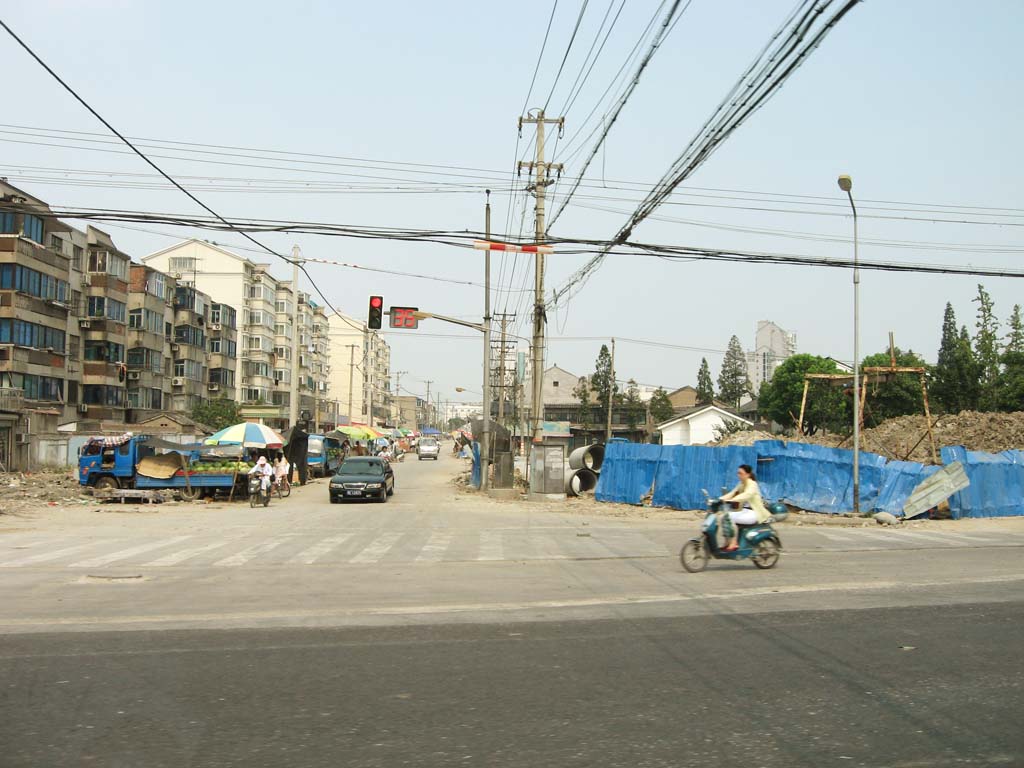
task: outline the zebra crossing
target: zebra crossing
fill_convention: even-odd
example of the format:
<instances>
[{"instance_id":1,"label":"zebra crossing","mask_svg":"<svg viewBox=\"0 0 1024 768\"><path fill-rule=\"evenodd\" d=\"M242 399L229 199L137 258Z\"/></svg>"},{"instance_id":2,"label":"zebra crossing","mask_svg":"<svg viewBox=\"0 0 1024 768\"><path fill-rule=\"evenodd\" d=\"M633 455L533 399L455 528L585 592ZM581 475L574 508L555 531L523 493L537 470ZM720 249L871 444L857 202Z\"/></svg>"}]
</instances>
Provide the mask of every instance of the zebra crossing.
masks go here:
<instances>
[{"instance_id":1,"label":"zebra crossing","mask_svg":"<svg viewBox=\"0 0 1024 768\"><path fill-rule=\"evenodd\" d=\"M312 533L266 533L184 534L143 539L126 536L85 540L68 535L44 537L14 533L0 538L0 573L8 569L33 568L85 570L124 567L141 568L208 567L216 569L255 566L365 565L399 563L428 566L442 563L645 558L676 557L682 543L694 533L686 530L611 528L524 528L490 529L433 529L393 530L378 528ZM965 532L823 527L814 529L785 527L781 532L787 554L845 551L1024 546L1024 532Z\"/></svg>"}]
</instances>

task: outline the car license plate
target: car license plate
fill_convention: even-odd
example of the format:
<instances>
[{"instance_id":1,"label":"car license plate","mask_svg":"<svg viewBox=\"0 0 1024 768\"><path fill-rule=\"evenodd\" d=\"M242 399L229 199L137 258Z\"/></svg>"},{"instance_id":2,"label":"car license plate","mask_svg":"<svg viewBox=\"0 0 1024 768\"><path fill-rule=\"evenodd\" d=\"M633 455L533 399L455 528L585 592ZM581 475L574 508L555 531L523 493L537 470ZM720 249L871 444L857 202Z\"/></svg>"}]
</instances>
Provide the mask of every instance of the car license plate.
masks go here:
<instances>
[{"instance_id":1,"label":"car license plate","mask_svg":"<svg viewBox=\"0 0 1024 768\"><path fill-rule=\"evenodd\" d=\"M356 490L348 490L347 492L346 490L346 495L351 496L358 496L362 495L362 491Z\"/></svg>"}]
</instances>

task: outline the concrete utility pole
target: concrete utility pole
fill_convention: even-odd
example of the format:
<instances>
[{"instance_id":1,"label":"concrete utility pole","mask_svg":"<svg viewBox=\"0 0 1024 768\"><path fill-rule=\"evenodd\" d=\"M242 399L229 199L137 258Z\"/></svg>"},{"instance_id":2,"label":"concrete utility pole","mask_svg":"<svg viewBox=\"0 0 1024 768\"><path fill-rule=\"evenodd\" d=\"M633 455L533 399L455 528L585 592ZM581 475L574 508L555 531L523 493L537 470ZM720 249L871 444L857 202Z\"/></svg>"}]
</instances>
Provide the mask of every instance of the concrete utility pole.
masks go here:
<instances>
[{"instance_id":1,"label":"concrete utility pole","mask_svg":"<svg viewBox=\"0 0 1024 768\"><path fill-rule=\"evenodd\" d=\"M490 281L491 249L486 249L485 254L485 281L483 331L484 356L483 373L483 389L482 393L483 405L481 447L482 451L481 464L481 478L480 491L487 492L489 484L489 470L491 451L491 345ZM486 190L485 219L485 239L489 242L491 231L491 208L489 200L490 190Z\"/></svg>"},{"instance_id":2,"label":"concrete utility pole","mask_svg":"<svg viewBox=\"0 0 1024 768\"><path fill-rule=\"evenodd\" d=\"M560 133L564 126L564 118L545 118L544 109L539 109L534 117L519 117L520 134L524 123L536 125L536 156L534 161L518 163L520 173L523 167L534 174L535 182L532 186L535 197L535 240L538 245L545 241L545 204L546 188L554 181L548 178L548 173L553 170L561 174L562 164L547 163L544 158L545 142L545 126L549 124L558 125ZM533 442L538 443L542 441L544 341L546 315L544 301L544 254L538 249L535 255L534 316L533 327L533 391L532 398Z\"/></svg>"},{"instance_id":3,"label":"concrete utility pole","mask_svg":"<svg viewBox=\"0 0 1024 768\"><path fill-rule=\"evenodd\" d=\"M299 290L299 269L302 262L300 248L294 244L291 255L293 268L292 283L293 300L292 315L292 323L293 329L291 351L292 359L289 405L289 427L295 427L297 423L300 409L299 396L299 310L298 306Z\"/></svg>"},{"instance_id":4,"label":"concrete utility pole","mask_svg":"<svg viewBox=\"0 0 1024 768\"><path fill-rule=\"evenodd\" d=\"M507 336L506 335L509 318L515 318L514 314L508 314L500 313L501 332L499 346L499 360L498 383L499 390L498 401L498 420L499 424L504 424L506 392L506 371L505 367Z\"/></svg>"},{"instance_id":5,"label":"concrete utility pole","mask_svg":"<svg viewBox=\"0 0 1024 768\"><path fill-rule=\"evenodd\" d=\"M433 382L432 380L426 381L426 417L427 425L429 426L431 422L431 413L432 405L430 397L430 387Z\"/></svg>"},{"instance_id":6,"label":"concrete utility pole","mask_svg":"<svg viewBox=\"0 0 1024 768\"><path fill-rule=\"evenodd\" d=\"M616 378L615 371L615 340L613 336L611 340L611 359L609 389L609 397L606 428L606 445L609 443L612 436L612 413L614 402L614 395Z\"/></svg>"},{"instance_id":7,"label":"concrete utility pole","mask_svg":"<svg viewBox=\"0 0 1024 768\"><path fill-rule=\"evenodd\" d=\"M354 373L355 365L354 356L355 350L359 346L354 344L346 345L350 349L349 380L349 388L347 408L347 414L349 418L349 424L353 423L353 404L354 382Z\"/></svg>"}]
</instances>

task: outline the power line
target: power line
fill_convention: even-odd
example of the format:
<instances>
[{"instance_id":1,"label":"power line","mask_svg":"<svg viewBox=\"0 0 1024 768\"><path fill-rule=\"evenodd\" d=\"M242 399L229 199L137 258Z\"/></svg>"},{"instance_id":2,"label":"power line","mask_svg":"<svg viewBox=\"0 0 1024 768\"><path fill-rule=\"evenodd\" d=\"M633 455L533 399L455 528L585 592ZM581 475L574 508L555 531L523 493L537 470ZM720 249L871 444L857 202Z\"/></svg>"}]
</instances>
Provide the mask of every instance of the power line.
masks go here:
<instances>
[{"instance_id":1,"label":"power line","mask_svg":"<svg viewBox=\"0 0 1024 768\"><path fill-rule=\"evenodd\" d=\"M571 51L589 2L589 0L583 0L582 4L568 43L554 80L544 105L543 110L546 112L558 83L569 55Z\"/></svg>"}]
</instances>

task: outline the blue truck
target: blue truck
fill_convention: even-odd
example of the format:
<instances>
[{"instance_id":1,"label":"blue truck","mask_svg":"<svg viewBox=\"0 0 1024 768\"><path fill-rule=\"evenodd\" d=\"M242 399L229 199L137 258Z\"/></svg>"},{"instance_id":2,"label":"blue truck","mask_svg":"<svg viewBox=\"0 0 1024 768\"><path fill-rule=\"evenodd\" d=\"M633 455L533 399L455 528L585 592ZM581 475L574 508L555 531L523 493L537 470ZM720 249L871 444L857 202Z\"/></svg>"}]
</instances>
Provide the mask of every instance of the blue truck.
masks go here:
<instances>
[{"instance_id":1,"label":"blue truck","mask_svg":"<svg viewBox=\"0 0 1024 768\"><path fill-rule=\"evenodd\" d=\"M315 477L326 477L334 474L344 458L340 441L335 438L326 436L322 434L310 434L308 438L307 463L310 474Z\"/></svg>"},{"instance_id":2,"label":"blue truck","mask_svg":"<svg viewBox=\"0 0 1024 768\"><path fill-rule=\"evenodd\" d=\"M180 446L149 436L124 435L116 438L92 438L81 448L79 455L78 477L80 485L103 490L171 490L174 496L189 500L221 491L233 496L236 485L244 487L246 475L250 464L225 456L222 450L198 446Z\"/></svg>"}]
</instances>

